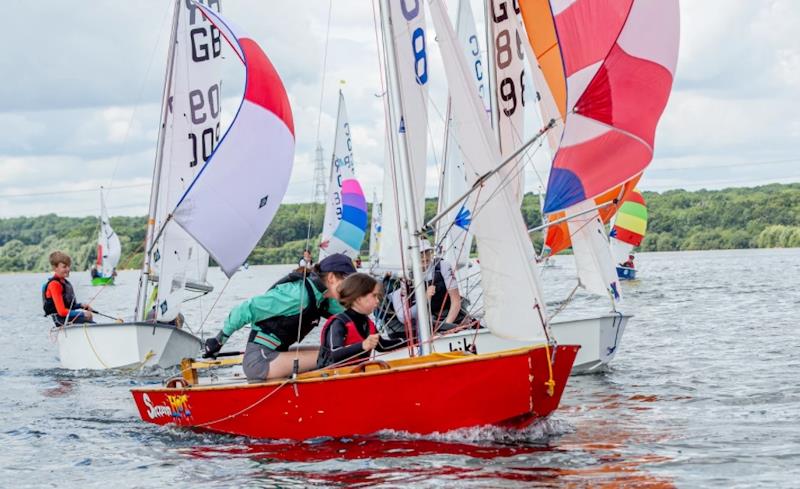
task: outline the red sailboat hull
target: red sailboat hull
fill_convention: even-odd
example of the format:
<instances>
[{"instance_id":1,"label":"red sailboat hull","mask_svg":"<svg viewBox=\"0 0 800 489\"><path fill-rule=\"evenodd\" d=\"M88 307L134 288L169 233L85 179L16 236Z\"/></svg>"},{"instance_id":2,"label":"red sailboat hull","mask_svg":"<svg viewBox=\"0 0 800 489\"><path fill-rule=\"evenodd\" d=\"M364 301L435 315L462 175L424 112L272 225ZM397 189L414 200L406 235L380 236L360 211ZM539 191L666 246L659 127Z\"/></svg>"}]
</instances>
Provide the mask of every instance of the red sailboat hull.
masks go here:
<instances>
[{"instance_id":1,"label":"red sailboat hull","mask_svg":"<svg viewBox=\"0 0 800 489\"><path fill-rule=\"evenodd\" d=\"M133 388L132 393L141 417L145 421L161 425L171 424L201 430L260 438L301 440L324 436L338 437L368 434L386 430L423 434L484 425L523 427L549 414L557 408L579 346L557 346L552 366L555 385L551 396L546 383L549 377L546 349L542 346L483 355L438 354L390 362L382 368L356 373L357 366L300 375L294 382L283 381L254 384L219 385L197 385L180 388Z\"/></svg>"}]
</instances>

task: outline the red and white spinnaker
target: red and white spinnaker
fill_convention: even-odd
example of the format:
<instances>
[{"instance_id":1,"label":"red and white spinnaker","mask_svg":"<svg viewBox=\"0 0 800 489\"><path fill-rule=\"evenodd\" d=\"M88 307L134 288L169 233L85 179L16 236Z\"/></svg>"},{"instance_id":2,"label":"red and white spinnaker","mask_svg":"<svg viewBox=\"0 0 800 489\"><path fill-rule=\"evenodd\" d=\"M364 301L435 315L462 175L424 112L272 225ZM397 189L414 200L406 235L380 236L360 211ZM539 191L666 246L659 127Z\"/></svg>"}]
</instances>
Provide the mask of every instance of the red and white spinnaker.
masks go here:
<instances>
[{"instance_id":1,"label":"red and white spinnaker","mask_svg":"<svg viewBox=\"0 0 800 489\"><path fill-rule=\"evenodd\" d=\"M271 222L286 192L291 172L295 147L293 118L286 90L275 68L257 43L215 11L201 4L195 4L210 21L214 24L245 66L246 78L244 96L234 119L216 149L175 208L174 219L208 251L229 278L243 264Z\"/></svg>"}]
</instances>

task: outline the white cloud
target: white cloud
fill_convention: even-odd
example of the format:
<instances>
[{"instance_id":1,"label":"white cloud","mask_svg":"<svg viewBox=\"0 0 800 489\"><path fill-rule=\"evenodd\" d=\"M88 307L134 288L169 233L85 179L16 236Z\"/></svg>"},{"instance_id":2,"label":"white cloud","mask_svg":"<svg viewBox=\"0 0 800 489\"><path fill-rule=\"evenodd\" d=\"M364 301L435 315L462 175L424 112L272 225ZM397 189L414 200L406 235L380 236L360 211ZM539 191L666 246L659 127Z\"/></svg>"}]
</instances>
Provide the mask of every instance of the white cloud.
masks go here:
<instances>
[{"instance_id":1,"label":"white cloud","mask_svg":"<svg viewBox=\"0 0 800 489\"><path fill-rule=\"evenodd\" d=\"M14 2L5 10L8 21L0 32L0 42L8 48L0 59L4 79L0 91L0 216L29 215L53 211L70 215L94 214L97 198L93 192L64 194L56 210L50 200L7 195L49 190L138 185L149 183L155 151L171 4L162 0L71 2L42 0L34 2ZM763 181L800 180L797 164L768 162L799 157L800 119L794 106L800 95L800 38L795 34L800 21L800 5L794 0L732 2L725 0L681 1L681 49L674 92L657 131L656 156L641 185L645 189L756 184ZM312 194L317 127L327 163L331 153L339 80L344 80L358 173L370 201L373 189L382 189L384 128L380 78L371 1L335 0L332 11L321 116L319 110L323 58L329 1L317 0L299 3L250 0L223 0L223 12L260 43L280 73L290 95L295 120L297 153L287 201L307 201ZM428 194L436 193L434 157L440 158L445 89L434 41L429 42L432 107L429 114L431 143ZM112 191L109 201L112 213L144 215L147 204L147 188L137 187ZM242 82L239 68L229 59L223 91L223 121L232 119ZM537 177L528 169L528 190L537 189ZM481 24L482 2L472 1L477 22ZM539 173L546 173L540 154L536 157ZM526 131L534 130L532 114Z\"/></svg>"}]
</instances>

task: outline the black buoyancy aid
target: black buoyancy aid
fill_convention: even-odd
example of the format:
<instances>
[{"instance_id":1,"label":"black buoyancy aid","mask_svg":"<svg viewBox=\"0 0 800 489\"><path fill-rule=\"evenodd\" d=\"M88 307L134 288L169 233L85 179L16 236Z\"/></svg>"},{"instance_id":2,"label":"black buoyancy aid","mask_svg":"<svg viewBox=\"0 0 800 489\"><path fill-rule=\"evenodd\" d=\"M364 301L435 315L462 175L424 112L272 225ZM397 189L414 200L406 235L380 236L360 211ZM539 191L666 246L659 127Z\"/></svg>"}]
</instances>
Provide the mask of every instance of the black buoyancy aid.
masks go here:
<instances>
[{"instance_id":1,"label":"black buoyancy aid","mask_svg":"<svg viewBox=\"0 0 800 489\"><path fill-rule=\"evenodd\" d=\"M430 302L431 311L435 319L443 319L449 309L449 297L446 283L441 272L441 261L437 260L435 264L432 282L426 282L426 287L434 284L435 290L435 294L431 297ZM438 314L442 314L442 317L437 318Z\"/></svg>"},{"instance_id":2,"label":"black buoyancy aid","mask_svg":"<svg viewBox=\"0 0 800 489\"><path fill-rule=\"evenodd\" d=\"M338 319L344 323L346 330L345 341L342 346L349 346L364 341L367 337L362 335L358 329L354 321L345 311L334 316L329 317L322 329L321 336L321 344L325 346L329 328L334 321ZM371 319L367 316L368 331L368 335L377 334L377 328Z\"/></svg>"},{"instance_id":3,"label":"black buoyancy aid","mask_svg":"<svg viewBox=\"0 0 800 489\"><path fill-rule=\"evenodd\" d=\"M62 279L54 276L49 278L42 288L42 297L44 316L59 315L53 298L47 296L47 289L52 281L59 281L62 286L62 299L65 306L69 309L76 304L74 290L71 284L67 279Z\"/></svg>"},{"instance_id":4,"label":"black buoyancy aid","mask_svg":"<svg viewBox=\"0 0 800 489\"><path fill-rule=\"evenodd\" d=\"M307 305L302 312L302 320L300 313L288 316L275 316L256 322L251 331L248 341L253 342L262 333L268 337L272 337L267 341L275 351L288 351L288 347L301 340L318 325L320 316L328 315L327 308L318 306L312 283L323 293L326 289L316 274L307 274L292 272L273 284L269 290L286 283L304 281L308 299ZM298 324L300 329L298 338Z\"/></svg>"},{"instance_id":5,"label":"black buoyancy aid","mask_svg":"<svg viewBox=\"0 0 800 489\"><path fill-rule=\"evenodd\" d=\"M449 309L449 298L447 286L441 271L441 260L437 259L435 263L433 277L432 281L425 281L425 287L432 285L436 288L434 294L429 300L430 311L433 315L434 320L440 320L445 317ZM407 289L406 298L410 307L416 304L416 298L413 290ZM441 317L438 317L440 313L441 311Z\"/></svg>"}]
</instances>

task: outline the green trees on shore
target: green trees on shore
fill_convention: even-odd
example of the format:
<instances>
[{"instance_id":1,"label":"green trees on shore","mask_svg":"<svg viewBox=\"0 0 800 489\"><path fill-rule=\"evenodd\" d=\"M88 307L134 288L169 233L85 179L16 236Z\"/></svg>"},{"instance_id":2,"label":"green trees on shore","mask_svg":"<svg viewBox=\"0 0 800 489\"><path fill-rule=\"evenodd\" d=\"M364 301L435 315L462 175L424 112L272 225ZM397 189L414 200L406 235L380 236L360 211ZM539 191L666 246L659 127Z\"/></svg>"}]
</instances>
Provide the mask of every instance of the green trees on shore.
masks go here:
<instances>
[{"instance_id":1,"label":"green trees on shore","mask_svg":"<svg viewBox=\"0 0 800 489\"><path fill-rule=\"evenodd\" d=\"M648 231L641 248L645 251L665 251L744 248L800 247L800 184L773 184L761 187L727 189L719 191L694 191L675 190L662 193L644 192L649 212ZM99 224L96 217L70 218L50 214L42 216L0 219L0 272L50 270L46 255L58 248L72 255L75 270L87 269L96 258L96 238ZM286 204L281 206L273 222L248 260L252 264L295 263L307 244L306 237L311 229L310 247L316 247L324 216L323 206L319 204ZM119 236L123 250L120 268L138 268L142 262L143 244L145 236L145 217L111 217L111 224ZM538 196L528 193L523 201L522 213L529 228L541 223ZM435 198L426 201L426 217L432 217L436 208ZM541 246L541 232L532 236L538 250ZM366 254L369 234L363 245Z\"/></svg>"}]
</instances>

